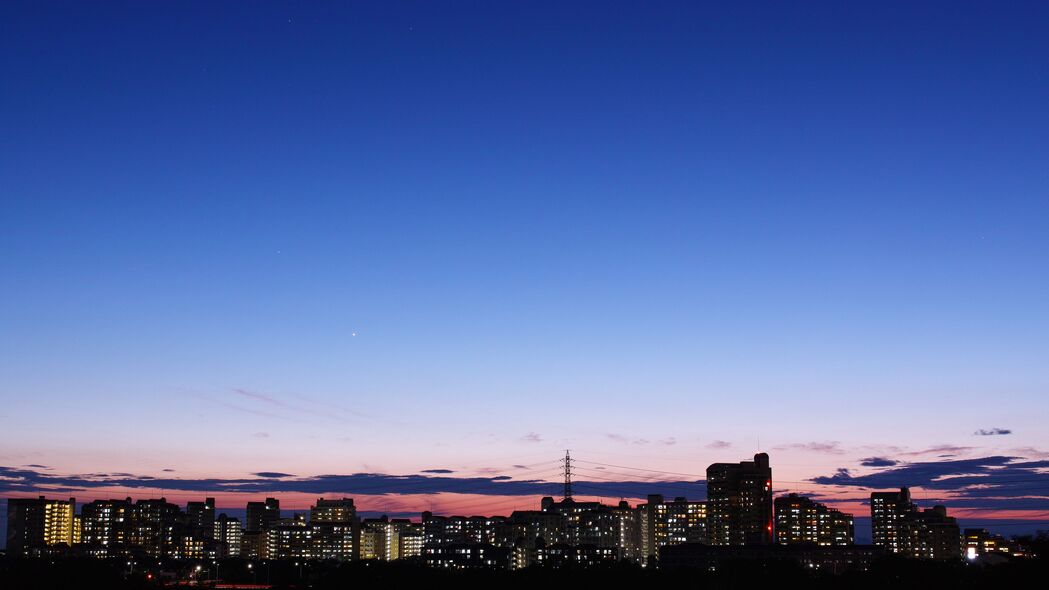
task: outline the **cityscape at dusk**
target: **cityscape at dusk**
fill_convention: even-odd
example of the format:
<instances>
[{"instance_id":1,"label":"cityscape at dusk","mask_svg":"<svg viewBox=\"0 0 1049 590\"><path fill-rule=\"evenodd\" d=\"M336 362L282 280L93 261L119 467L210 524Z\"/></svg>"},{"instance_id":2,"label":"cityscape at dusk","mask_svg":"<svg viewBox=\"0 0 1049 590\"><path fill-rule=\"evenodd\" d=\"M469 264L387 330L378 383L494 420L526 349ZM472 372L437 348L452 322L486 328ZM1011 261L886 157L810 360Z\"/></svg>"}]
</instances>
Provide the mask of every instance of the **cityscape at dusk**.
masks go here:
<instances>
[{"instance_id":1,"label":"cityscape at dusk","mask_svg":"<svg viewBox=\"0 0 1049 590\"><path fill-rule=\"evenodd\" d=\"M15 2L0 6L0 532L0 575L38 577L30 558L119 560L121 580L195 582L219 559L457 564L443 549L486 550L508 571L565 560L706 568L733 559L787 560L823 570L868 569L885 555L964 564L989 551L1027 562L1043 561L1049 517L1049 4L1042 2L428 2ZM781 537L794 527L792 512L819 520L811 536ZM741 484L714 466L752 464ZM891 514L904 532L879 530L878 514ZM309 579L294 566L273 587ZM167 531L165 541L134 536L141 527ZM131 571L139 557L157 560L152 570Z\"/></svg>"}]
</instances>

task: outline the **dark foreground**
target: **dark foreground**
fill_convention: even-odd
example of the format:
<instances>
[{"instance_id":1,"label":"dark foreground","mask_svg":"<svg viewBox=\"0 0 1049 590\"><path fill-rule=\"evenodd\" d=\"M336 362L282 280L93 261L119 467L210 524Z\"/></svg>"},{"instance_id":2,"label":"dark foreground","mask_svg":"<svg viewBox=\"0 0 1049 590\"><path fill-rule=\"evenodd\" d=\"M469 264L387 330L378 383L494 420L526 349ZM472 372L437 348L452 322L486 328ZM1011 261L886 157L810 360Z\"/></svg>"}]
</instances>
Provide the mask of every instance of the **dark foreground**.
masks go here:
<instances>
[{"instance_id":1,"label":"dark foreground","mask_svg":"<svg viewBox=\"0 0 1049 590\"><path fill-rule=\"evenodd\" d=\"M821 589L914 588L1005 588L1029 586L1032 580L1049 580L1049 559L1037 558L983 566L966 563L936 563L889 559L877 561L869 571L845 573L837 576L814 573L789 563L723 562L717 571L678 570L662 571L625 564L596 569L532 569L515 572L493 571L440 571L409 563L311 563L301 568L290 562L255 563L250 569L241 559L219 562L216 583L209 579L217 574L183 564L153 564L153 570L130 572L125 561L106 562L92 559L44 560L0 560L0 588L7 590L75 590L101 588L109 590L208 587L225 588L302 588L327 589L420 587L435 584L459 589L476 588L632 588L643 589L659 587L717 589L792 587Z\"/></svg>"}]
</instances>

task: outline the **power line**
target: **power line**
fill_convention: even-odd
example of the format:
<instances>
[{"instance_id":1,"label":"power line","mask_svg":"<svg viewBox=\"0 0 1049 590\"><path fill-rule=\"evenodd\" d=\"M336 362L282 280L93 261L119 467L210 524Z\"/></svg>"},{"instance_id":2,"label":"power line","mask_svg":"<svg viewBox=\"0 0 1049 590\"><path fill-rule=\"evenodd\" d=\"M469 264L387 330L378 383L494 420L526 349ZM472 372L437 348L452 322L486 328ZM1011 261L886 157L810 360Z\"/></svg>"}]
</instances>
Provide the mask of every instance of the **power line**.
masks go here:
<instances>
[{"instance_id":1,"label":"power line","mask_svg":"<svg viewBox=\"0 0 1049 590\"><path fill-rule=\"evenodd\" d=\"M705 477L705 474L701 475L690 473L662 471L643 468L639 468L626 466L603 463L590 461L580 460L576 459L577 462L582 463L625 469L657 473L664 474L679 475L693 477Z\"/></svg>"}]
</instances>

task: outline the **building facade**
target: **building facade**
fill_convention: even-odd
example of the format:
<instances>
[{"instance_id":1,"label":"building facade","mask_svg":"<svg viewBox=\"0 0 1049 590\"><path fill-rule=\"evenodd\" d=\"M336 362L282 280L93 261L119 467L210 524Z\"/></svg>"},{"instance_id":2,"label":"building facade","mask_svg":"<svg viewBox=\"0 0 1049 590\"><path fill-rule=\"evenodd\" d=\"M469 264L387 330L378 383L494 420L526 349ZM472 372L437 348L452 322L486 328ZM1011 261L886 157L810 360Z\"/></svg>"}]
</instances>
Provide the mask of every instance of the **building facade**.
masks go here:
<instances>
[{"instance_id":1,"label":"building facade","mask_svg":"<svg viewBox=\"0 0 1049 590\"><path fill-rule=\"evenodd\" d=\"M775 522L774 531L777 545L801 545L842 546L854 544L854 521L852 515L846 514L803 496L791 494L775 498Z\"/></svg>"},{"instance_id":2,"label":"building facade","mask_svg":"<svg viewBox=\"0 0 1049 590\"><path fill-rule=\"evenodd\" d=\"M228 516L223 513L218 516L215 520L213 532L213 537L217 543L217 550L220 557L239 557L241 554L243 532L241 522L238 518Z\"/></svg>"},{"instance_id":3,"label":"building facade","mask_svg":"<svg viewBox=\"0 0 1049 590\"><path fill-rule=\"evenodd\" d=\"M186 522L190 533L195 536L199 536L206 539L210 539L214 537L215 513L215 499L211 497L207 497L204 502L192 501L187 503L186 512Z\"/></svg>"},{"instance_id":4,"label":"building facade","mask_svg":"<svg viewBox=\"0 0 1049 590\"><path fill-rule=\"evenodd\" d=\"M81 541L92 555L103 557L119 554L123 552L127 542L130 509L132 505L131 498L122 499L96 500L83 506L81 510Z\"/></svg>"},{"instance_id":5,"label":"building facade","mask_svg":"<svg viewBox=\"0 0 1049 590\"><path fill-rule=\"evenodd\" d=\"M707 496L708 542L713 545L760 545L773 543L773 513L772 476L768 454L758 452L753 460L736 463L714 463L707 468Z\"/></svg>"},{"instance_id":6,"label":"building facade","mask_svg":"<svg viewBox=\"0 0 1049 590\"><path fill-rule=\"evenodd\" d=\"M356 507L352 498L331 499L319 498L310 510L310 522L337 523L351 523L355 521L357 516Z\"/></svg>"},{"instance_id":7,"label":"building facade","mask_svg":"<svg viewBox=\"0 0 1049 590\"><path fill-rule=\"evenodd\" d=\"M988 530L980 528L969 528L964 530L962 542L962 550L966 558L971 560L993 556L1022 557L1026 556L1026 552L1014 541L1006 539L1000 535L990 533Z\"/></svg>"},{"instance_id":8,"label":"building facade","mask_svg":"<svg viewBox=\"0 0 1049 590\"><path fill-rule=\"evenodd\" d=\"M182 511L177 505L167 502L165 497L157 499L140 499L127 508L127 522L126 543L127 547L154 557L181 557L183 549L182 524Z\"/></svg>"},{"instance_id":9,"label":"building facade","mask_svg":"<svg viewBox=\"0 0 1049 590\"><path fill-rule=\"evenodd\" d=\"M641 536L639 553L648 562L657 557L661 548L686 542L701 543L707 542L708 533L707 529L708 519L707 503L700 501L690 501L683 497L678 497L668 502L661 494L648 495L647 502L637 508L640 519ZM623 546L627 553L634 553L629 546Z\"/></svg>"},{"instance_id":10,"label":"building facade","mask_svg":"<svg viewBox=\"0 0 1049 590\"><path fill-rule=\"evenodd\" d=\"M419 523L414 523L407 519L390 519L385 516L373 519L365 519L361 521L360 558L388 561L421 556L424 536L424 526Z\"/></svg>"},{"instance_id":11,"label":"building facade","mask_svg":"<svg viewBox=\"0 0 1049 590\"><path fill-rule=\"evenodd\" d=\"M959 526L954 518L947 515L945 506L935 506L930 509L919 509L911 500L909 489L905 487L898 491L888 492L872 492L870 501L873 543L889 552L911 558L944 560L961 558L961 538Z\"/></svg>"},{"instance_id":12,"label":"building facade","mask_svg":"<svg viewBox=\"0 0 1049 590\"><path fill-rule=\"evenodd\" d=\"M8 526L6 535L7 553L13 556L27 556L40 555L57 546L71 547L76 541L76 516L75 499L63 500L48 499L41 495L37 498L12 498L8 500L7 514Z\"/></svg>"},{"instance_id":13,"label":"building facade","mask_svg":"<svg viewBox=\"0 0 1049 590\"><path fill-rule=\"evenodd\" d=\"M274 498L267 498L262 502L248 502L246 507L245 528L246 531L264 531L271 525L281 518L281 514L279 500Z\"/></svg>"}]
</instances>

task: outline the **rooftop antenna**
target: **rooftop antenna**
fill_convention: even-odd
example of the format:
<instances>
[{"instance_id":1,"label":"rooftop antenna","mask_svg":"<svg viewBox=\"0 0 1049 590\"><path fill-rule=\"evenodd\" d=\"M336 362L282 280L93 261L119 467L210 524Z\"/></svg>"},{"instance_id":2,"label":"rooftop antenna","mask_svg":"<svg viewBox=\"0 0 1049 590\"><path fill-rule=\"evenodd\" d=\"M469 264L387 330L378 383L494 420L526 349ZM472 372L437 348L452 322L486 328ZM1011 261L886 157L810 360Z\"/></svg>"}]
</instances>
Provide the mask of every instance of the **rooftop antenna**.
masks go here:
<instances>
[{"instance_id":1,"label":"rooftop antenna","mask_svg":"<svg viewBox=\"0 0 1049 590\"><path fill-rule=\"evenodd\" d=\"M565 458L561 460L563 467L564 480L563 501L572 500L571 468L571 459L569 450L566 450Z\"/></svg>"}]
</instances>

